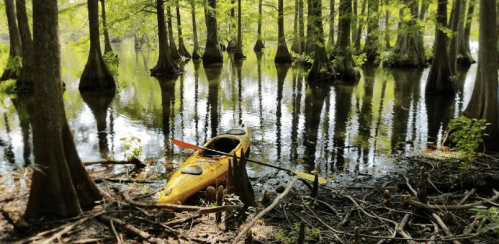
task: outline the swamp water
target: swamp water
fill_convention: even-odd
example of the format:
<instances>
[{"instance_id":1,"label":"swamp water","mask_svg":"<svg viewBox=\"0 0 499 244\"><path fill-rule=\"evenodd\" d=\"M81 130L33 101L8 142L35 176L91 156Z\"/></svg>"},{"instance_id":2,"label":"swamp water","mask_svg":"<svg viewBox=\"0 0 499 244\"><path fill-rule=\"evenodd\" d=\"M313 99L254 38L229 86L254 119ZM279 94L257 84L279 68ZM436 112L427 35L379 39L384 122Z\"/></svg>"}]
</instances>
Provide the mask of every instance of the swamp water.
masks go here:
<instances>
[{"instance_id":1,"label":"swamp water","mask_svg":"<svg viewBox=\"0 0 499 244\"><path fill-rule=\"evenodd\" d=\"M83 96L78 91L79 78L87 59L87 53L62 49L63 78L67 86L64 98L66 113L80 157L85 161L95 161L110 157L119 160L126 159L123 138L139 138L143 153L140 159L165 158L181 162L193 152L177 147L170 142L171 137L198 145L242 122L251 129L251 158L291 169L308 172L316 171L323 177L336 178L327 184L349 181L353 186L365 186L377 178L400 174L419 166L399 159L401 155L409 155L420 152L430 142L440 141L447 122L461 113L470 97L476 72L476 65L461 71L457 79L458 92L455 97L443 98L424 95L425 83L429 69L409 70L382 68L364 68L359 82L355 84L338 82L331 87L313 88L306 81L306 73L298 66L276 66L273 61L274 52L268 51L262 55L246 50L247 60L236 62L224 52L224 64L205 67L202 63L190 61L182 65L185 74L175 79L150 78L149 71L157 62L157 51L135 50L132 44L126 42L113 47L120 57L118 87L115 94ZM31 126L28 111L35 106L31 98L1 95L0 100L0 173L7 173L18 167L24 167L33 163ZM251 178L266 177L265 182L272 185L280 184L287 173L249 163L248 171Z\"/></svg>"}]
</instances>

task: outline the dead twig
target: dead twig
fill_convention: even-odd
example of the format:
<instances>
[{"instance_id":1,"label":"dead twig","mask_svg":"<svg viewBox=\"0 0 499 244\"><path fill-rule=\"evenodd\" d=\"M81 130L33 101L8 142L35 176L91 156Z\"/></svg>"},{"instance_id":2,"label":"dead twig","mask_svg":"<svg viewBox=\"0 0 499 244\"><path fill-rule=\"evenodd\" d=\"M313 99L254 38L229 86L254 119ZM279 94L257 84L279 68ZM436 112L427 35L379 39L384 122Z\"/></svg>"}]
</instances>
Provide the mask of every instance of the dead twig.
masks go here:
<instances>
[{"instance_id":1,"label":"dead twig","mask_svg":"<svg viewBox=\"0 0 499 244\"><path fill-rule=\"evenodd\" d=\"M404 174L404 178L406 179L406 184L411 191L414 196L417 196L417 192L415 190L410 184L409 180Z\"/></svg>"},{"instance_id":2,"label":"dead twig","mask_svg":"<svg viewBox=\"0 0 499 244\"><path fill-rule=\"evenodd\" d=\"M163 241L159 239L152 236L146 232L141 230L134 226L123 221L119 219L104 215L100 215L98 218L102 221L107 223L111 223L111 221L115 223L126 230L136 235L141 239L148 242L152 243L156 243L160 244L164 242Z\"/></svg>"},{"instance_id":3,"label":"dead twig","mask_svg":"<svg viewBox=\"0 0 499 244\"><path fill-rule=\"evenodd\" d=\"M465 203L468 198L475 193L476 189L477 188L473 188L471 191L467 192L463 199L456 205L461 205Z\"/></svg>"},{"instance_id":4,"label":"dead twig","mask_svg":"<svg viewBox=\"0 0 499 244\"><path fill-rule=\"evenodd\" d=\"M112 220L110 220L110 223L112 230L116 237L117 241L118 244L122 244L123 243L117 232L115 228Z\"/></svg>"},{"instance_id":5,"label":"dead twig","mask_svg":"<svg viewBox=\"0 0 499 244\"><path fill-rule=\"evenodd\" d=\"M440 226L447 236L452 238L454 237L448 228L442 220L436 213L432 213L432 217L435 219L439 226ZM455 244L460 244L460 242L456 240L451 241Z\"/></svg>"},{"instance_id":6,"label":"dead twig","mask_svg":"<svg viewBox=\"0 0 499 244\"><path fill-rule=\"evenodd\" d=\"M494 189L494 194L495 194L492 198L488 199L478 202L470 204L458 205L430 205L419 202L412 199L410 195L405 197L405 201L411 205L416 206L414 207L422 208L430 210L459 210L472 208L479 205L482 205L488 202L493 202L499 198L499 192Z\"/></svg>"},{"instance_id":7,"label":"dead twig","mask_svg":"<svg viewBox=\"0 0 499 244\"><path fill-rule=\"evenodd\" d=\"M252 227L253 227L257 220L274 208L280 200L286 196L299 178L299 176L295 176L288 185L284 192L277 197L276 198L272 204L261 212L254 218L253 218L252 222L245 227L236 237L233 241L232 244L236 244L238 240L244 236L250 229Z\"/></svg>"},{"instance_id":8,"label":"dead twig","mask_svg":"<svg viewBox=\"0 0 499 244\"><path fill-rule=\"evenodd\" d=\"M103 161L87 162L83 162L83 165L86 166L98 164L105 165L116 165L131 164L135 165L137 167L142 168L148 166L136 158L131 159L133 160L125 161L121 161L107 160Z\"/></svg>"},{"instance_id":9,"label":"dead twig","mask_svg":"<svg viewBox=\"0 0 499 244\"><path fill-rule=\"evenodd\" d=\"M317 202L318 203L319 203L331 210L331 211L335 213L335 215L339 215L338 211L336 210L330 205L325 202L318 199L313 198L308 196L304 196L308 199L310 199Z\"/></svg>"},{"instance_id":10,"label":"dead twig","mask_svg":"<svg viewBox=\"0 0 499 244\"><path fill-rule=\"evenodd\" d=\"M404 233L404 228L408 221L410 216L410 214L406 214L398 227L397 229L396 227L396 232L406 239L409 244L415 244L415 242L411 240L413 238L410 235L405 232Z\"/></svg>"}]
</instances>

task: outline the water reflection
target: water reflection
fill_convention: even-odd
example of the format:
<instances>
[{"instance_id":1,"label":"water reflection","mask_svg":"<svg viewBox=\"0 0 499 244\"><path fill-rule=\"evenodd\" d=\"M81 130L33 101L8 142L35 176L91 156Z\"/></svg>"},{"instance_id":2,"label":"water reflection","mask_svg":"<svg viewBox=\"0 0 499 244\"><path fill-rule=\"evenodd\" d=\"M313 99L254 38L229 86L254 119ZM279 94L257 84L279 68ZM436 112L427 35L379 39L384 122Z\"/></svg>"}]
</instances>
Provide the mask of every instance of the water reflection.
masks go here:
<instances>
[{"instance_id":1,"label":"water reflection","mask_svg":"<svg viewBox=\"0 0 499 244\"><path fill-rule=\"evenodd\" d=\"M425 96L424 91L428 70L403 70L380 68L365 68L358 84L346 84L338 83L331 87L310 85L304 80L305 70L299 66L275 66L270 52L251 55L243 62L235 61L228 55L224 64L205 66L198 62L184 63L185 75L173 78L153 78L149 76L149 68L155 64L157 52L147 50L135 51L132 44L125 43L115 48L120 56L120 88L115 95L90 99L78 93L78 81L86 56L73 50L63 50L64 78L68 86L64 99L67 117L81 158L86 161L112 156L119 160L125 156L120 138L134 136L141 139L145 158L169 157L180 155L184 150L171 144L169 138L175 137L198 145L237 124L243 123L251 128L252 136L252 158L271 163L278 163L282 166L310 172L314 170L324 175L336 173L372 173L387 174L400 169L389 156L395 153L416 153L430 142L437 140L448 120L460 114L471 92L477 66L472 66L469 71L461 71L456 80L458 87L463 87L456 96L446 99ZM32 151L29 121L29 99L0 96L0 152L0 170L7 168L13 163L20 165L32 163ZM266 174L268 170L251 164L252 174Z\"/></svg>"},{"instance_id":2,"label":"water reflection","mask_svg":"<svg viewBox=\"0 0 499 244\"><path fill-rule=\"evenodd\" d=\"M32 156L31 147L32 141L30 140L31 136L31 130L30 130L32 122L33 122L34 106L33 96L22 96L11 99L16 110L20 123L22 137L23 147L23 151L24 167L31 165L32 161L31 156Z\"/></svg>"},{"instance_id":3,"label":"water reflection","mask_svg":"<svg viewBox=\"0 0 499 244\"><path fill-rule=\"evenodd\" d=\"M173 156L173 146L170 140L172 128L171 129L172 117L172 112L174 111L175 103L175 87L178 77L155 77L159 83L161 92L162 117L163 124L162 125L162 130L164 138L165 156Z\"/></svg>"},{"instance_id":4,"label":"water reflection","mask_svg":"<svg viewBox=\"0 0 499 244\"><path fill-rule=\"evenodd\" d=\"M115 95L115 90L110 90L112 91L92 93L87 92L80 94L83 100L91 110L95 118L97 127L98 142L100 155L103 159L108 158L109 152L109 145L107 135L108 135L107 126L108 111L111 104L113 100ZM112 120L115 118L111 117L110 116L111 124L113 124Z\"/></svg>"}]
</instances>

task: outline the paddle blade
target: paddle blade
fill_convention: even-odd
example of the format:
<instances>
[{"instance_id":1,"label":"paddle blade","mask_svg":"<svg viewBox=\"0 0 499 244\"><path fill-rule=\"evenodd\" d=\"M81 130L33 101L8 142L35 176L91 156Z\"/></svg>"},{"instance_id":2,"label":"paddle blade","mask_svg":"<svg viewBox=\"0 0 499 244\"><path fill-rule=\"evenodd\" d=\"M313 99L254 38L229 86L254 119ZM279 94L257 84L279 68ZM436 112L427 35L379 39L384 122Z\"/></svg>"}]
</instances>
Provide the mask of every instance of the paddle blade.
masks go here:
<instances>
[{"instance_id":1,"label":"paddle blade","mask_svg":"<svg viewBox=\"0 0 499 244\"><path fill-rule=\"evenodd\" d=\"M176 145L183 148L197 150L201 149L202 148L196 145L192 144L191 144L178 140L174 138L171 138L172 142Z\"/></svg>"},{"instance_id":2,"label":"paddle blade","mask_svg":"<svg viewBox=\"0 0 499 244\"><path fill-rule=\"evenodd\" d=\"M293 173L297 175L306 180L308 180L314 182L315 178L315 176L314 175L301 172L293 170L292 171ZM318 178L320 184L326 184L327 182L327 180L321 177Z\"/></svg>"}]
</instances>

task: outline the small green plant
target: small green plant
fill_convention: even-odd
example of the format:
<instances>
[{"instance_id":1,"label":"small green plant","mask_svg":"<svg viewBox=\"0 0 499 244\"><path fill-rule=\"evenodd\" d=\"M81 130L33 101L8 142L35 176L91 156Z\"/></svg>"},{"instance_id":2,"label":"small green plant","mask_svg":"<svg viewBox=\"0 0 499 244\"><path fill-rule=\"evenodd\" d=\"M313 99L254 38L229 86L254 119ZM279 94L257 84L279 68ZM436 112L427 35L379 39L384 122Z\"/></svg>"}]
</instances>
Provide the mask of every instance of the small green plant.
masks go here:
<instances>
[{"instance_id":1,"label":"small green plant","mask_svg":"<svg viewBox=\"0 0 499 244\"><path fill-rule=\"evenodd\" d=\"M472 209L471 210L476 212L476 216L477 218L480 222L478 229L478 233L485 233L489 230L494 230L498 235L499 233L499 208L493 207L489 209L480 209L476 208Z\"/></svg>"},{"instance_id":2,"label":"small green plant","mask_svg":"<svg viewBox=\"0 0 499 244\"><path fill-rule=\"evenodd\" d=\"M367 63L366 53L362 53L358 55L352 55L353 59L354 62L356 66L362 66L366 61Z\"/></svg>"},{"instance_id":3,"label":"small green plant","mask_svg":"<svg viewBox=\"0 0 499 244\"><path fill-rule=\"evenodd\" d=\"M466 161L471 162L473 159L476 150L483 141L482 136L485 135L483 132L490 123L486 123L485 119L477 120L479 119L472 119L462 116L449 121L449 128L451 132L450 137L450 141L455 144L456 148L458 151Z\"/></svg>"},{"instance_id":4,"label":"small green plant","mask_svg":"<svg viewBox=\"0 0 499 244\"><path fill-rule=\"evenodd\" d=\"M119 140L124 141L123 150L124 148L126 160L132 160L133 158L137 158L143 154L143 148L141 145L141 141L138 137L131 136L131 138L124 137Z\"/></svg>"},{"instance_id":5,"label":"small green plant","mask_svg":"<svg viewBox=\"0 0 499 244\"><path fill-rule=\"evenodd\" d=\"M297 222L295 223L294 224L295 230L291 231L288 233L284 230L283 229L279 229L278 233L276 235L276 240L278 240L284 243L296 243L299 235L300 225L301 224ZM306 227L305 230L305 243L309 243L308 241L314 240L315 236L319 235L320 237L320 229L312 227L313 228Z\"/></svg>"},{"instance_id":6,"label":"small green plant","mask_svg":"<svg viewBox=\"0 0 499 244\"><path fill-rule=\"evenodd\" d=\"M18 75L20 75L21 69L22 65L21 67L22 61L22 57L18 56L13 56L15 57L9 57L7 63L6 70L12 70Z\"/></svg>"},{"instance_id":7,"label":"small green plant","mask_svg":"<svg viewBox=\"0 0 499 244\"><path fill-rule=\"evenodd\" d=\"M103 57L105 63L108 69L113 77L117 77L119 74L118 66L119 64L119 59L116 53L115 53L111 51L104 54Z\"/></svg>"},{"instance_id":8,"label":"small green plant","mask_svg":"<svg viewBox=\"0 0 499 244\"><path fill-rule=\"evenodd\" d=\"M11 79L9 80L0 82L0 93L7 94L12 94L15 92L16 88L16 81L15 79Z\"/></svg>"}]
</instances>

